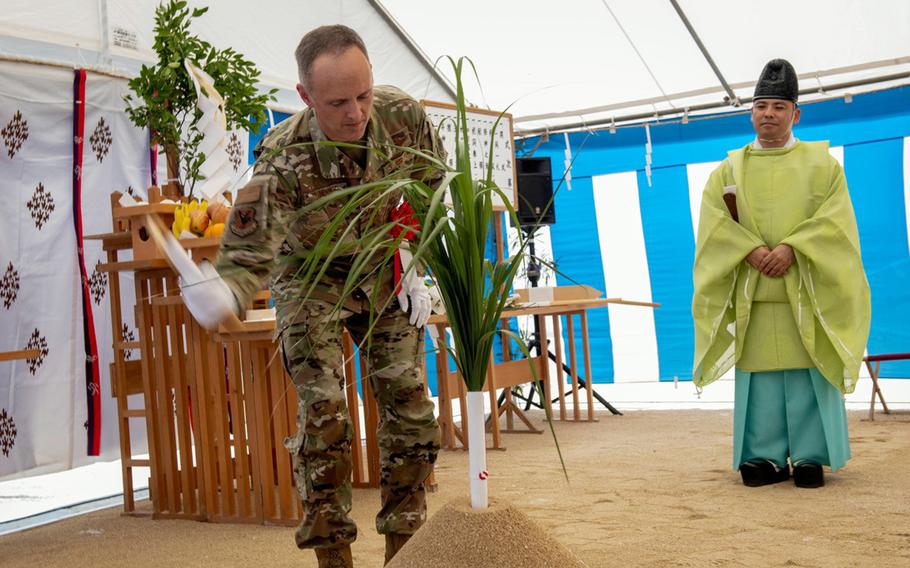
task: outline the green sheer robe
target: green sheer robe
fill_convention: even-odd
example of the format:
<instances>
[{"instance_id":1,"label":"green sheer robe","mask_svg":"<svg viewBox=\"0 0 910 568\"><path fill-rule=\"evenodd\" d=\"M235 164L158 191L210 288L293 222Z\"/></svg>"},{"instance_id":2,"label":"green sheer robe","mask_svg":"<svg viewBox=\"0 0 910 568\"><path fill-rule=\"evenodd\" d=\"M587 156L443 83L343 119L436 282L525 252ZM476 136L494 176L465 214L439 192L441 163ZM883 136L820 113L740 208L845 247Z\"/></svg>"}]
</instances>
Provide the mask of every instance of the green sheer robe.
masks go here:
<instances>
[{"instance_id":1,"label":"green sheer robe","mask_svg":"<svg viewBox=\"0 0 910 568\"><path fill-rule=\"evenodd\" d=\"M754 150L750 144L731 153L711 175L703 194L695 257L693 312L695 324L694 383L699 386L710 384L734 365L755 371L812 367L843 394L854 391L871 321L869 287L863 269L855 219L842 167L828 152L828 142L798 142L789 148ZM795 263L782 278L767 278L743 259L754 249L765 244L772 249L780 243L790 244L795 253ZM723 200L724 187L735 186L739 222L734 221Z\"/></svg>"}]
</instances>

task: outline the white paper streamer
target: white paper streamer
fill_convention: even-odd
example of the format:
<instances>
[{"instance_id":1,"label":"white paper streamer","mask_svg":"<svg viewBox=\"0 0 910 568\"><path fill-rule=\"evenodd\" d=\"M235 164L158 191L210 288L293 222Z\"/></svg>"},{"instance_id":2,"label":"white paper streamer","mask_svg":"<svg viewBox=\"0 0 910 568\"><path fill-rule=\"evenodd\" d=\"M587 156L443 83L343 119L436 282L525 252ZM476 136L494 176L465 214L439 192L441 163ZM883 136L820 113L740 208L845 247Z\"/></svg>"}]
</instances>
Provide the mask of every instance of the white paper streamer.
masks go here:
<instances>
[{"instance_id":1,"label":"white paper streamer","mask_svg":"<svg viewBox=\"0 0 910 568\"><path fill-rule=\"evenodd\" d=\"M198 170L204 178L196 183L200 193L207 200L212 201L229 189L233 175L232 166L228 151L228 136L226 119L224 111L224 100L215 88L213 79L187 59L184 65L194 84L197 95L197 106L202 112L202 116L197 126L205 137L199 148L207 157Z\"/></svg>"}]
</instances>

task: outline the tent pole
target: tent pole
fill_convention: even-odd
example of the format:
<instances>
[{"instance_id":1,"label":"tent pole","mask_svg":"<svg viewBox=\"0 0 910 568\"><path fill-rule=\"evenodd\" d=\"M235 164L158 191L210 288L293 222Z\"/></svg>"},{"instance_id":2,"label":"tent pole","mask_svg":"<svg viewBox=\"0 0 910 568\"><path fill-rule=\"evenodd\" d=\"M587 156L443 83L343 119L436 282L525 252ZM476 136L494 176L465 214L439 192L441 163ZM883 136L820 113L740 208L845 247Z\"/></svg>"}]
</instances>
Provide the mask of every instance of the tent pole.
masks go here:
<instances>
[{"instance_id":1,"label":"tent pole","mask_svg":"<svg viewBox=\"0 0 910 568\"><path fill-rule=\"evenodd\" d=\"M691 113L728 107L729 103L725 101L694 105L683 108L673 108L629 115L605 118L560 125L556 127L542 127L525 130L515 130L516 139L530 138L546 133L550 135L573 131L581 129L590 130L594 127L607 125L611 123L625 123L643 120L652 120L671 115L681 115L688 109L690 121L694 119ZM880 83L910 79L910 71L880 76L799 90L799 95L813 94L821 92L830 93L830 92ZM845 95L839 95L805 102L800 106L840 98ZM752 97L740 99L744 105L752 101ZM711 118L718 118L728 114L722 114ZM742 109L738 112L748 112Z\"/></svg>"},{"instance_id":2,"label":"tent pole","mask_svg":"<svg viewBox=\"0 0 910 568\"><path fill-rule=\"evenodd\" d=\"M513 117L514 123L518 123L595 114L601 114L607 112L652 105L665 101L665 96L640 99L605 105L570 110L566 111L527 115ZM812 71L798 74L799 79L815 79L881 68L888 68L903 65L910 64L910 56L880 60L855 65ZM708 95L724 91L722 86L712 86L698 89L672 93L667 96L674 101L703 95ZM730 84L733 89L751 89L756 85L755 80Z\"/></svg>"},{"instance_id":3,"label":"tent pole","mask_svg":"<svg viewBox=\"0 0 910 568\"><path fill-rule=\"evenodd\" d=\"M441 85L446 92L451 96L453 101L457 98L455 91L448 79L438 71L433 63L382 4L379 0L368 0L368 2L374 9L402 40L430 73Z\"/></svg>"},{"instance_id":4,"label":"tent pole","mask_svg":"<svg viewBox=\"0 0 910 568\"><path fill-rule=\"evenodd\" d=\"M110 47L110 28L109 21L108 0L98 0L101 32L102 52L102 61L107 66L112 66L112 60Z\"/></svg>"},{"instance_id":5,"label":"tent pole","mask_svg":"<svg viewBox=\"0 0 910 568\"><path fill-rule=\"evenodd\" d=\"M722 74L708 51L704 45L677 1L678 0L670 0L671 3L685 26L726 92L729 99L729 103L736 107L741 106L741 102Z\"/></svg>"}]
</instances>

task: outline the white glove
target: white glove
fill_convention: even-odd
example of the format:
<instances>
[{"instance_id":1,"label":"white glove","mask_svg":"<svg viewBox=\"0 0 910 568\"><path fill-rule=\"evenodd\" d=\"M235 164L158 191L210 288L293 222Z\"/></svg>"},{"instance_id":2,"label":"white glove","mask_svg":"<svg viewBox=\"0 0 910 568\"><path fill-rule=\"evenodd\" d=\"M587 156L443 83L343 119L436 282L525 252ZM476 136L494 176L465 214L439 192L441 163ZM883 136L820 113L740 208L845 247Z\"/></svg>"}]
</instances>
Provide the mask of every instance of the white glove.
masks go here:
<instances>
[{"instance_id":1,"label":"white glove","mask_svg":"<svg viewBox=\"0 0 910 568\"><path fill-rule=\"evenodd\" d=\"M180 286L184 303L198 323L208 330L217 330L219 323L239 314L236 299L230 289L218 274L209 261L203 261L197 266L172 234L161 230L157 219L148 217L147 224L150 234L180 277Z\"/></svg>"},{"instance_id":2,"label":"white glove","mask_svg":"<svg viewBox=\"0 0 910 568\"><path fill-rule=\"evenodd\" d=\"M432 302L429 290L424 281L423 276L419 275L416 267L411 267L413 258L409 250L403 247L398 249L402 267L401 289L397 296L400 305L403 311L407 314L410 306L410 315L409 322L417 328L425 327L431 312Z\"/></svg>"}]
</instances>

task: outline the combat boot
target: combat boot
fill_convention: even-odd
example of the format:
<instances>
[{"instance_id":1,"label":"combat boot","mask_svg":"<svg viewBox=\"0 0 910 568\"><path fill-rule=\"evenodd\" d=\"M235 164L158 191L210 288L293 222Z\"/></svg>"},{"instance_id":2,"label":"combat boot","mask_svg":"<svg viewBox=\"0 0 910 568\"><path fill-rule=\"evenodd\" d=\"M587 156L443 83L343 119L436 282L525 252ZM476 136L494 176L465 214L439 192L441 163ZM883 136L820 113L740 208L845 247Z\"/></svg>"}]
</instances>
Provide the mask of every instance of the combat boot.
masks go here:
<instances>
[{"instance_id":1,"label":"combat boot","mask_svg":"<svg viewBox=\"0 0 910 568\"><path fill-rule=\"evenodd\" d=\"M385 534L385 564L388 564L391 560L408 541L412 535L408 534L395 533Z\"/></svg>"},{"instance_id":2,"label":"combat boot","mask_svg":"<svg viewBox=\"0 0 910 568\"><path fill-rule=\"evenodd\" d=\"M318 568L353 568L353 562L351 549L350 545L343 545L343 546L328 548L316 548L315 551L318 562Z\"/></svg>"}]
</instances>

